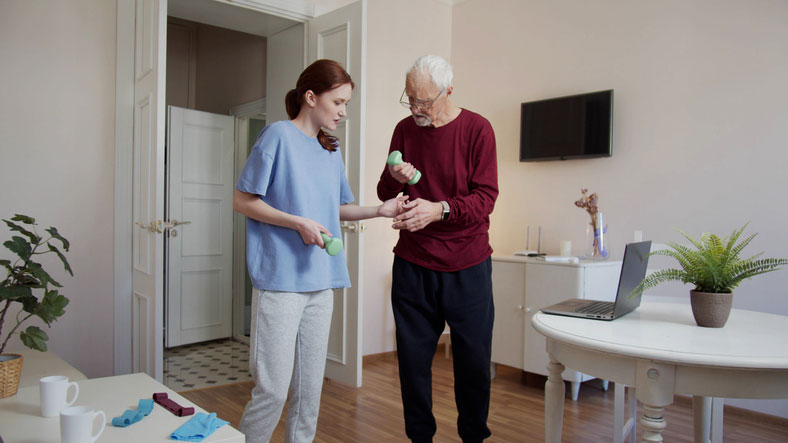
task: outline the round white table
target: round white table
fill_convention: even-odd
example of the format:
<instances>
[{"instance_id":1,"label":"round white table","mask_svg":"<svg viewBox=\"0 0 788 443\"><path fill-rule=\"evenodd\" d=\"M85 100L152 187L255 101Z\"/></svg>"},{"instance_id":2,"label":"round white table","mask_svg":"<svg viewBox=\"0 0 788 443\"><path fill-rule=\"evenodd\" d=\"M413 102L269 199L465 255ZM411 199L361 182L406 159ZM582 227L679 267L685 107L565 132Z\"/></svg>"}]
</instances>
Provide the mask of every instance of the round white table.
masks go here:
<instances>
[{"instance_id":1,"label":"round white table","mask_svg":"<svg viewBox=\"0 0 788 443\"><path fill-rule=\"evenodd\" d=\"M533 327L547 338L547 350L550 356L549 373L545 388L545 442L560 443L565 389L561 374L566 366L597 377L636 388L636 397L644 407L639 422L644 430L641 442L662 442L662 432L668 425L663 417L664 407L672 403L675 393L694 395L702 410L696 413L696 427L699 415L708 417L711 397L775 399L788 397L788 316L733 309L725 327L716 329L697 327L688 304L645 302L636 311L613 321L601 321L537 313L532 318ZM702 441L696 430L695 442Z\"/></svg>"}]
</instances>

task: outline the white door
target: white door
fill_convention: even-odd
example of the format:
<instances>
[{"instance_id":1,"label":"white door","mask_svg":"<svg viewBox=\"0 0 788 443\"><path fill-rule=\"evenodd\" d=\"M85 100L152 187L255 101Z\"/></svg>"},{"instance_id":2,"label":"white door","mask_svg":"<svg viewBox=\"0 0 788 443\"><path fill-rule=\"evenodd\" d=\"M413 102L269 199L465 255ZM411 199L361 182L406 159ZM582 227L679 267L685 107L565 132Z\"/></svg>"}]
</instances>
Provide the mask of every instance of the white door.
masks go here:
<instances>
[{"instance_id":1,"label":"white door","mask_svg":"<svg viewBox=\"0 0 788 443\"><path fill-rule=\"evenodd\" d=\"M170 106L168 110L167 214L166 285L166 346L170 347L228 337L232 335L232 306L233 220L232 201L233 189L234 117Z\"/></svg>"},{"instance_id":2,"label":"white door","mask_svg":"<svg viewBox=\"0 0 788 443\"><path fill-rule=\"evenodd\" d=\"M355 84L352 99L349 104L346 118L333 133L339 140L346 168L347 178L357 203L362 201L362 175L364 136L365 73L363 59L365 39L365 1L362 0L313 19L308 23L308 40L307 63L324 58L332 59L340 63L350 74ZM362 305L359 291L362 272L362 226L359 222L343 223L343 238L351 284L350 288L335 291L334 308L327 357L326 376L351 386L360 387L362 383Z\"/></svg>"},{"instance_id":3,"label":"white door","mask_svg":"<svg viewBox=\"0 0 788 443\"><path fill-rule=\"evenodd\" d=\"M134 111L132 199L132 216L135 223L132 235L132 301L131 305L132 327L132 372L144 372L158 380L162 380L163 290L163 236L161 226L164 216L164 203L165 57L165 53L159 50L159 43L165 42L167 0L137 0L135 18Z\"/></svg>"}]
</instances>

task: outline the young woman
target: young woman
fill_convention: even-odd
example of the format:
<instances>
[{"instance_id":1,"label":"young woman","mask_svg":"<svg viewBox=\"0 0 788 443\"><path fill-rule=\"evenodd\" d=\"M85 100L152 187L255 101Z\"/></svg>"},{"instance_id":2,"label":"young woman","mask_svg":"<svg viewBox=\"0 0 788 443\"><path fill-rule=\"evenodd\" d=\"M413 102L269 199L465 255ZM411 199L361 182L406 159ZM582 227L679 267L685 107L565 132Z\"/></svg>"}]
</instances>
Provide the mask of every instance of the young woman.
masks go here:
<instances>
[{"instance_id":1,"label":"young woman","mask_svg":"<svg viewBox=\"0 0 788 443\"><path fill-rule=\"evenodd\" d=\"M330 60L318 60L304 70L295 87L286 96L286 107L290 120L275 122L262 130L236 185L233 209L247 217L247 265L255 289L252 304L252 330L250 350L250 368L256 384L239 426L249 443L268 442L278 422L289 391L286 431L286 442L312 441L315 435L333 304L333 289L350 286L344 251L335 256L327 255L321 234L340 235L340 220L357 220L381 216L394 217L399 213L406 197L393 198L376 207L361 207L349 204L354 198L347 182L338 140L322 129L334 130L345 115L354 85L351 78L339 64Z\"/></svg>"}]
</instances>

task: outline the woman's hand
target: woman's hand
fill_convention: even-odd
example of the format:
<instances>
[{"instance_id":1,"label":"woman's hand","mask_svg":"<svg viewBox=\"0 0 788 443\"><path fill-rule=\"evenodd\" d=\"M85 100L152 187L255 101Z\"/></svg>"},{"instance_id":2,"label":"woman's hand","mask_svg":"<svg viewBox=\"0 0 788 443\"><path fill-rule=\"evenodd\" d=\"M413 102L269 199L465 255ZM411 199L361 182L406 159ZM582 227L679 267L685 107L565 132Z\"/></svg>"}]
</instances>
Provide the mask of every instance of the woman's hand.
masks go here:
<instances>
[{"instance_id":1,"label":"woman's hand","mask_svg":"<svg viewBox=\"0 0 788 443\"><path fill-rule=\"evenodd\" d=\"M403 212L403 208L406 203L408 199L408 195L403 195L388 200L379 206L377 210L377 215L379 216L391 218L396 216Z\"/></svg>"},{"instance_id":2,"label":"woman's hand","mask_svg":"<svg viewBox=\"0 0 788 443\"><path fill-rule=\"evenodd\" d=\"M313 220L304 217L300 217L296 225L296 229L299 233L305 245L316 245L325 249L325 245L322 238L321 233L325 233L331 235L330 231L319 223Z\"/></svg>"}]
</instances>

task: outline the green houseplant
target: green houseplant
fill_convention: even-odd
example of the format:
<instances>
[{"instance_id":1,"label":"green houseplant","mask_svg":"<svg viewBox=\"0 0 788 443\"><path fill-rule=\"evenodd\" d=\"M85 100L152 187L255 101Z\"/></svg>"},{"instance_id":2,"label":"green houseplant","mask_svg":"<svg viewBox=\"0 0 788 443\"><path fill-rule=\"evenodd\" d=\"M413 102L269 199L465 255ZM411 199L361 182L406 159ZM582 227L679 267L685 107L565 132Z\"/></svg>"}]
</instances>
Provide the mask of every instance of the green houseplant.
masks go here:
<instances>
[{"instance_id":1,"label":"green houseplant","mask_svg":"<svg viewBox=\"0 0 788 443\"><path fill-rule=\"evenodd\" d=\"M693 314L698 325L708 327L722 327L726 323L732 304L733 290L744 280L760 274L776 270L787 264L788 260L772 258L758 259L763 253L759 253L749 258L742 259L738 256L757 234L753 234L737 244L739 238L749 223L739 229L735 229L730 235L721 238L717 235L705 233L697 240L684 232L679 231L694 247L671 243L666 243L669 248L652 251L649 255L662 255L671 257L678 261L680 268L663 269L648 275L632 292L643 291L666 281L678 281L696 286L690 292Z\"/></svg>"},{"instance_id":2,"label":"green houseplant","mask_svg":"<svg viewBox=\"0 0 788 443\"><path fill-rule=\"evenodd\" d=\"M10 338L18 333L23 344L32 349L46 352L48 336L42 329L36 326L29 326L23 331L18 331L22 323L34 316L40 318L48 326L65 313L64 308L70 301L57 290L63 286L54 279L37 260L41 256L54 253L64 265L66 272L73 276L72 270L64 254L69 248L69 242L53 226L46 229L47 236L42 236L37 232L35 219L25 215L16 214L10 220L2 219L13 233L18 233L2 244L18 258L12 260L0 259L0 264L6 271L6 277L0 284L0 398L15 394L23 358L18 354L3 354ZM10 330L3 337L3 329L10 326ZM17 311L13 318L13 311Z\"/></svg>"}]
</instances>

